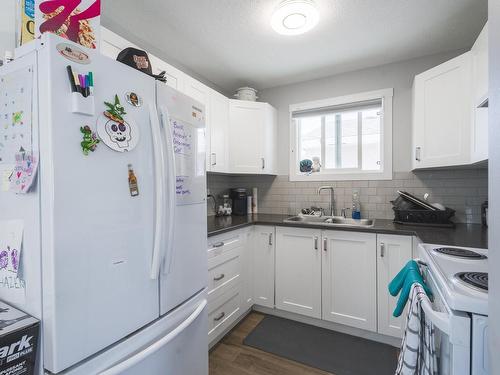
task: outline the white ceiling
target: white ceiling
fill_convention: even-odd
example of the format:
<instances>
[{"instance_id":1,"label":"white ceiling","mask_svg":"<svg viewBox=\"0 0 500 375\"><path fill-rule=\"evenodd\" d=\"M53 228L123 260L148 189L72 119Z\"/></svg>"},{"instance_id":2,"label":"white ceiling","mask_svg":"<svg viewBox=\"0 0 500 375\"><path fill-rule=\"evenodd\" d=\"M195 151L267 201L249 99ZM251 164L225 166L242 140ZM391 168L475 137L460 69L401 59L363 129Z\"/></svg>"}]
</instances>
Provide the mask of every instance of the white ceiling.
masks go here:
<instances>
[{"instance_id":1,"label":"white ceiling","mask_svg":"<svg viewBox=\"0 0 500 375\"><path fill-rule=\"evenodd\" d=\"M307 80L437 53L470 47L487 19L487 0L315 0L321 15L320 24L313 30L300 36L282 36L274 32L269 24L272 12L280 0L103 0L103 25L136 43L140 42L155 54L178 66L186 68L212 82L227 92L233 92L238 86L249 85L260 89Z\"/></svg>"}]
</instances>

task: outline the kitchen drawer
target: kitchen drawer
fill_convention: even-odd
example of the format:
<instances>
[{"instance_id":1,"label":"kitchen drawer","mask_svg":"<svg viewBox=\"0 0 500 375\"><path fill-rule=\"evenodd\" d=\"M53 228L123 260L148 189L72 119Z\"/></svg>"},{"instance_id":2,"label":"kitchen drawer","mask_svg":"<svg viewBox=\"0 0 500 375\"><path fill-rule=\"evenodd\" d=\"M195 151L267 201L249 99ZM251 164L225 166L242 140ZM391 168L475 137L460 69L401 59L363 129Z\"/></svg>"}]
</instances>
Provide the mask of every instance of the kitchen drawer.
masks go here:
<instances>
[{"instance_id":1,"label":"kitchen drawer","mask_svg":"<svg viewBox=\"0 0 500 375\"><path fill-rule=\"evenodd\" d=\"M230 289L233 288L240 283L241 275L241 255L242 247L239 246L226 251L219 255L211 258L208 263L208 295L209 301L214 299L220 296Z\"/></svg>"},{"instance_id":2,"label":"kitchen drawer","mask_svg":"<svg viewBox=\"0 0 500 375\"><path fill-rule=\"evenodd\" d=\"M240 314L241 298L240 287L235 287L223 295L208 304L208 330L209 342L214 339L239 318Z\"/></svg>"},{"instance_id":3,"label":"kitchen drawer","mask_svg":"<svg viewBox=\"0 0 500 375\"><path fill-rule=\"evenodd\" d=\"M244 238L241 231L238 230L208 238L208 256L209 260L214 257L216 257L237 247L243 246Z\"/></svg>"}]
</instances>

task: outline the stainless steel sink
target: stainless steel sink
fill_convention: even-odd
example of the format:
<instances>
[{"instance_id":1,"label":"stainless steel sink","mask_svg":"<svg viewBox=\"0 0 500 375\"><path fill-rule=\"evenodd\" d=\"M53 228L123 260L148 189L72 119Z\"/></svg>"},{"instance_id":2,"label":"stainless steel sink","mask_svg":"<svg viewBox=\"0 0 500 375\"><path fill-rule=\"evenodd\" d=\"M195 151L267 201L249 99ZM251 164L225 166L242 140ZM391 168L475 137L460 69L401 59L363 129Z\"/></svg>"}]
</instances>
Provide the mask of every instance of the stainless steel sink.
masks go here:
<instances>
[{"instance_id":1,"label":"stainless steel sink","mask_svg":"<svg viewBox=\"0 0 500 375\"><path fill-rule=\"evenodd\" d=\"M373 219L358 219L346 218L339 216L317 216L299 215L297 216L291 217L284 220L285 223L298 224L303 224L322 225L328 227L372 227L376 221Z\"/></svg>"}]
</instances>

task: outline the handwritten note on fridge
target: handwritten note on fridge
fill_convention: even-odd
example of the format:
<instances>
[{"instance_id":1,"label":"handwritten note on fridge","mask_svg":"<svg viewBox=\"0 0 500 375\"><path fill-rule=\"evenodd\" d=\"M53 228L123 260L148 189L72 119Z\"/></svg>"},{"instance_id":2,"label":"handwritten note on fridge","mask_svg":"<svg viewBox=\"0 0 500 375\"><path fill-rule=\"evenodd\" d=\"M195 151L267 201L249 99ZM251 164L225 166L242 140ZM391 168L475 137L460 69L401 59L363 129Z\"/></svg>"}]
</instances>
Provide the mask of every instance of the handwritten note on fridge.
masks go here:
<instances>
[{"instance_id":1,"label":"handwritten note on fridge","mask_svg":"<svg viewBox=\"0 0 500 375\"><path fill-rule=\"evenodd\" d=\"M200 203L205 201L205 193L204 184L205 172L204 168L205 158L204 135L204 128L179 119L171 118L171 124L176 166L176 189L177 205L183 205Z\"/></svg>"}]
</instances>

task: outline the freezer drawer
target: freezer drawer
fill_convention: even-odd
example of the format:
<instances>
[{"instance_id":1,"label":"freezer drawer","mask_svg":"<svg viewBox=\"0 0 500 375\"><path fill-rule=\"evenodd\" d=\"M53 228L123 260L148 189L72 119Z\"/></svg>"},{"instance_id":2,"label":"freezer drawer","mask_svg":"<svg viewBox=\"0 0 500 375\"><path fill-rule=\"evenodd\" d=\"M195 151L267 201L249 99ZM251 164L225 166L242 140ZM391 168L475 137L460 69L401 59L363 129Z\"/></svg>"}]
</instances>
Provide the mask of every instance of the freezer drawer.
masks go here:
<instances>
[{"instance_id":1,"label":"freezer drawer","mask_svg":"<svg viewBox=\"0 0 500 375\"><path fill-rule=\"evenodd\" d=\"M57 375L136 375L140 374L155 375L175 374L190 375L208 375L207 326L207 307L206 292L204 291L152 324L135 334L128 337L112 347L73 368Z\"/></svg>"}]
</instances>

